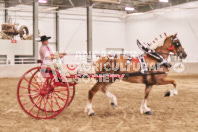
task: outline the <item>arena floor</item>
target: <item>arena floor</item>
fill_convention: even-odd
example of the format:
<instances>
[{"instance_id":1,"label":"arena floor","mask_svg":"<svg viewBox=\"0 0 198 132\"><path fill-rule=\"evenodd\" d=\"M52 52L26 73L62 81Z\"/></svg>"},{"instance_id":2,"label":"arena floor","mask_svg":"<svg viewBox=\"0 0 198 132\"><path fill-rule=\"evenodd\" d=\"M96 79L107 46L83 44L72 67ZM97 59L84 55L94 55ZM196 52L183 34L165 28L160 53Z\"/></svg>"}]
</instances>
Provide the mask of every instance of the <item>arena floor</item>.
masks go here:
<instances>
[{"instance_id":1,"label":"arena floor","mask_svg":"<svg viewBox=\"0 0 198 132\"><path fill-rule=\"evenodd\" d=\"M39 120L29 116L21 109L17 100L16 91L19 78L0 79L0 91L1 95L0 100L1 107L0 108L0 132L10 132L14 131L27 132L45 131L52 132L66 132L87 131L85 132L94 131L110 131L114 132L137 131L180 131L198 131L198 76L187 76L179 77L173 76L178 82L179 95L169 98L168 97L164 98L163 95L166 90L173 87L172 85L154 86L149 97L148 105L154 113L152 116L146 115L141 115L139 112L139 108L142 100L144 89L144 85L140 84L132 84L125 82L116 82L108 88L110 91L117 96L118 102L118 107L114 110L110 105L110 101L102 92L98 92L94 98L93 103L93 108L95 111L95 117L88 117L83 111L86 104L88 91L94 84L93 82L87 83L81 83L76 86L76 95L71 105L55 118L46 120Z\"/></svg>"}]
</instances>

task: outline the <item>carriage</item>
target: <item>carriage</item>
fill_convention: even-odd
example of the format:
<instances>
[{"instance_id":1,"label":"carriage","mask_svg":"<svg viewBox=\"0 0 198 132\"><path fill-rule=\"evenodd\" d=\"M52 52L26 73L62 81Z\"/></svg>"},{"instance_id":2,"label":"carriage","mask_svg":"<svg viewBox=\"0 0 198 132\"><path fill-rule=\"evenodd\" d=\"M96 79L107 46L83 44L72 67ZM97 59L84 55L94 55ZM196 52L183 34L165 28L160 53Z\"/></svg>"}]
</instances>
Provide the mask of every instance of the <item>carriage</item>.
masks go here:
<instances>
[{"instance_id":1,"label":"carriage","mask_svg":"<svg viewBox=\"0 0 198 132\"><path fill-rule=\"evenodd\" d=\"M149 57L146 58L142 55L137 59L132 58L127 60L123 58L117 59L116 57L112 59L107 59L103 58L97 63L101 62L103 64L101 66L103 70L107 63L111 69L113 64L115 69L120 69L121 64L117 67L116 65L121 63L126 64L125 68L128 68L127 61L131 62L135 65L137 65L137 61L141 65L141 69L135 73L133 67L128 72L116 71L112 70L112 72L103 71L96 74L78 74L66 76L63 76L59 71L54 68L43 66L36 67L31 69L24 74L20 80L18 85L17 94L18 100L23 110L28 114L33 117L40 119L49 119L54 117L60 114L64 109L70 105L74 97L75 93L75 86L78 82L78 78L94 78L99 79L104 78L108 78L109 80L113 78L124 78L123 81L128 81L134 83L145 83L146 85L144 98L140 107L140 112L147 114L152 114L151 109L147 107L147 99L151 89L153 85L157 85L172 84L175 88L172 90L168 90L164 96L170 96L177 95L177 91L176 84L175 80L167 77L168 69L170 66L166 60L170 52L172 52L176 55L180 57L185 59L187 55L181 45L176 34L171 36L165 37L164 40L159 43L154 45L148 49L140 45L139 41L137 41L139 47L143 49ZM104 88L113 82L110 81L108 82L96 83L89 92L89 100L87 105L84 111L88 111L88 115L93 116L94 114L91 103L94 95L100 88L102 86L104 92L112 101L111 105L114 107L117 105L116 97ZM147 67L146 60L148 64L151 64L160 65L162 69L162 72L156 71L152 69L153 67ZM147 70L150 69L150 71Z\"/></svg>"},{"instance_id":2,"label":"carriage","mask_svg":"<svg viewBox=\"0 0 198 132\"><path fill-rule=\"evenodd\" d=\"M54 117L60 114L63 110L69 106L74 98L75 94L75 85L78 84L78 79L83 77L88 78L102 78L107 77L106 75L86 74L77 74L64 77L63 77L59 71L50 67L40 66L31 69L26 72L21 78L18 85L17 94L18 100L20 105L25 112L29 115L36 118L41 119L49 119ZM109 78L116 77L123 77L123 75L115 75L111 74L113 75L108 75ZM74 81L69 81L65 79L71 79Z\"/></svg>"}]
</instances>

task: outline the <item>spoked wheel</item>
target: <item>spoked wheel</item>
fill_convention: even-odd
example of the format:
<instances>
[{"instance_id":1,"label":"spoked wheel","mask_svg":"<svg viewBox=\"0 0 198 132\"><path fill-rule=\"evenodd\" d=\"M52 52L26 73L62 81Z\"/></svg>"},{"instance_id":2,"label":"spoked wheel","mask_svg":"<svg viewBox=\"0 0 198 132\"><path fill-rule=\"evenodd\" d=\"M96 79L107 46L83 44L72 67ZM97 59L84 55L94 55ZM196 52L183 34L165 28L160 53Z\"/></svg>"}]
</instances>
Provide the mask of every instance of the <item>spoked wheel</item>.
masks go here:
<instances>
[{"instance_id":1,"label":"spoked wheel","mask_svg":"<svg viewBox=\"0 0 198 132\"><path fill-rule=\"evenodd\" d=\"M70 94L69 101L67 105L67 107L70 105L74 98L75 94L75 84L71 85L69 85Z\"/></svg>"},{"instance_id":2,"label":"spoked wheel","mask_svg":"<svg viewBox=\"0 0 198 132\"><path fill-rule=\"evenodd\" d=\"M67 106L70 98L69 95L69 88L66 82L65 83L61 82L58 82L59 78L61 78L60 73L57 72L57 71L50 68L46 68L36 67L26 72L23 76L19 82L17 92L18 100L23 110L28 114L36 118L41 119L47 119L52 118L56 116L61 113L63 109Z\"/></svg>"}]
</instances>

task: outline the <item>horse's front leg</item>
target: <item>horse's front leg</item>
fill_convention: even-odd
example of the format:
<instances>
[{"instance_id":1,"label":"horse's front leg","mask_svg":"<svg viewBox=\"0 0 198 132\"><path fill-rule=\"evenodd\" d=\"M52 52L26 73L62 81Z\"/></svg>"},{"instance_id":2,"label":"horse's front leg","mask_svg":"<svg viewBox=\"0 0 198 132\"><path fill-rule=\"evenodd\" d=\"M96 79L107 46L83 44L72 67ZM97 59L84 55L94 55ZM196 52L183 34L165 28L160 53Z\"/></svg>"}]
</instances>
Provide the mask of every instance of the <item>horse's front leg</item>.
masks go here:
<instances>
[{"instance_id":1,"label":"horse's front leg","mask_svg":"<svg viewBox=\"0 0 198 132\"><path fill-rule=\"evenodd\" d=\"M152 87L152 85L147 85L145 89L144 98L140 107L140 113L143 114L144 113L148 115L152 115L151 109L147 107L147 100Z\"/></svg>"},{"instance_id":2,"label":"horse's front leg","mask_svg":"<svg viewBox=\"0 0 198 132\"><path fill-rule=\"evenodd\" d=\"M175 89L167 90L167 91L164 96L164 97L168 97L167 96L171 97L178 94L177 85L175 80L170 78L163 78L159 83L160 85L167 84L173 84L174 88Z\"/></svg>"}]
</instances>

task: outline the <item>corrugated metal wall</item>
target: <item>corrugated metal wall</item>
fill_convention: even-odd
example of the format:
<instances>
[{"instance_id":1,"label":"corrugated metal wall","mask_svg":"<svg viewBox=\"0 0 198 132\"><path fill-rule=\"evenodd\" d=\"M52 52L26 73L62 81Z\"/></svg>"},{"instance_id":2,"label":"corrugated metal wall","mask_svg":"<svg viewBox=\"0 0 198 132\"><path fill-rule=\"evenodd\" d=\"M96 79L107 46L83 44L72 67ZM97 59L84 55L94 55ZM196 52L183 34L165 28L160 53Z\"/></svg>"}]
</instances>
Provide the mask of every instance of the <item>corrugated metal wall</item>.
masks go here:
<instances>
[{"instance_id":1,"label":"corrugated metal wall","mask_svg":"<svg viewBox=\"0 0 198 132\"><path fill-rule=\"evenodd\" d=\"M118 11L114 11L104 10L93 9L93 50L102 51L106 51L106 48L126 48L126 37L125 20L120 19L119 15L122 14ZM60 19L60 27L59 31L60 37L60 41L59 52L75 53L77 51L86 52L87 48L87 33L86 12L86 8L73 8L75 9L61 10L59 15ZM39 13L39 26L40 36L43 35L51 36L53 38L49 40L50 46L55 51L56 33L56 24L55 17L56 19L55 13ZM18 28L22 25L26 25L29 29L30 34L34 33L33 32L33 25L32 12L19 11L10 9L9 12L9 16L12 20L13 23L20 23ZM19 8L32 9L32 6L19 5ZM4 21L4 11L0 11L1 15L0 21ZM15 39L20 39L19 37Z\"/></svg>"},{"instance_id":2,"label":"corrugated metal wall","mask_svg":"<svg viewBox=\"0 0 198 132\"><path fill-rule=\"evenodd\" d=\"M63 11L60 12L60 52L75 53L80 51L82 53L86 53L87 49L87 32L86 13L86 9L77 9L80 10L81 14L80 15L72 14L67 10ZM104 17L94 14L94 9L93 11L93 51L106 51L106 48L126 48L126 36L125 21L122 20L117 17L111 16L113 17ZM80 60L74 61L72 56L68 56L63 60L66 62L79 62Z\"/></svg>"},{"instance_id":3,"label":"corrugated metal wall","mask_svg":"<svg viewBox=\"0 0 198 132\"><path fill-rule=\"evenodd\" d=\"M139 39L141 43L142 42L152 42L156 36L159 38L159 34L163 34L165 32L169 35L173 35L178 32L178 37L181 43L188 55L186 62L190 62L191 60L198 59L197 51L198 47L198 22L197 24L198 18L198 9L189 9L183 10L185 9L181 10L172 11L164 12L160 12L152 14L147 13L137 16L132 16L127 19L126 23L126 27L127 31L126 30L127 40L127 49L130 50L139 51L139 50L136 44L136 40Z\"/></svg>"},{"instance_id":4,"label":"corrugated metal wall","mask_svg":"<svg viewBox=\"0 0 198 132\"><path fill-rule=\"evenodd\" d=\"M82 16L76 16L63 14L68 11L61 11L60 16L59 14L60 18L60 52L64 52L75 53L75 51L86 51L87 46L86 39L86 21L86 17Z\"/></svg>"},{"instance_id":5,"label":"corrugated metal wall","mask_svg":"<svg viewBox=\"0 0 198 132\"><path fill-rule=\"evenodd\" d=\"M86 51L87 43L86 44L87 37L86 39L87 34L86 29L87 28L86 21L86 9L81 9L84 14L85 15L67 15L67 10L65 11L61 11L60 14L60 51L64 51L66 49L67 52L84 51ZM107 18L101 18L98 16L93 16L93 50L106 50L106 48L113 48L117 47L120 48L124 48L126 47L126 43L125 36L126 36L125 31L125 21L113 17Z\"/></svg>"}]
</instances>

